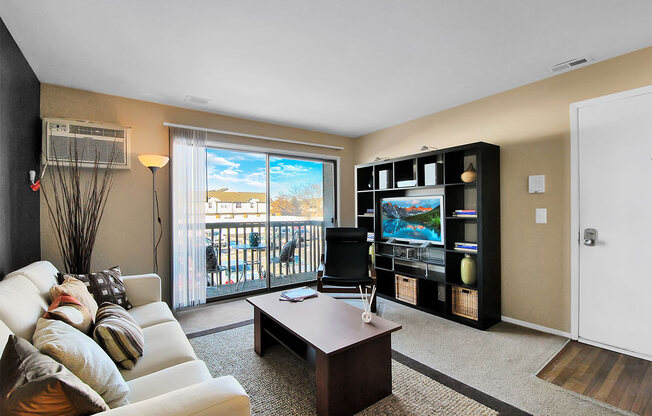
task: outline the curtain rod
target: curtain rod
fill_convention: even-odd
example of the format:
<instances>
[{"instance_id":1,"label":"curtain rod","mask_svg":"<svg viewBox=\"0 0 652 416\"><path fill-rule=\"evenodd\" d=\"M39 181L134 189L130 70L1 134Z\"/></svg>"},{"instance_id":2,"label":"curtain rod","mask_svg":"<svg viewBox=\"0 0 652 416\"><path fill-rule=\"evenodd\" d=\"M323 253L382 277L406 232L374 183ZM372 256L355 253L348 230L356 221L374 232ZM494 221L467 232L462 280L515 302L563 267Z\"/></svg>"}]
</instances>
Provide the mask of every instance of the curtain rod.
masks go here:
<instances>
[{"instance_id":1,"label":"curtain rod","mask_svg":"<svg viewBox=\"0 0 652 416\"><path fill-rule=\"evenodd\" d=\"M164 122L163 125L168 127L187 128L185 129L197 130L222 134L239 136L264 140L282 142L295 144L308 146L325 148L337 150L344 150L344 148L339 146L326 145L322 144L279 138L264 136L229 131L193 126Z\"/></svg>"}]
</instances>

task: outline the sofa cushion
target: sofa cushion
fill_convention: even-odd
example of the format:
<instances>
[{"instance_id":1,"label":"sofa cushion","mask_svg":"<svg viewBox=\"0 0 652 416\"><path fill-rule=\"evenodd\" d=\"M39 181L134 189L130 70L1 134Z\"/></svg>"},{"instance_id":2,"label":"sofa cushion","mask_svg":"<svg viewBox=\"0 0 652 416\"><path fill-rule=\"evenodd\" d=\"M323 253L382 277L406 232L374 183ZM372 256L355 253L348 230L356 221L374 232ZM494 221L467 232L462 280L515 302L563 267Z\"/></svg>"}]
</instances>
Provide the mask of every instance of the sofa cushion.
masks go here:
<instances>
[{"instance_id":1,"label":"sofa cushion","mask_svg":"<svg viewBox=\"0 0 652 416\"><path fill-rule=\"evenodd\" d=\"M84 333L89 335L94 320L87 308L80 303L75 297L65 294L61 294L54 300L43 317L47 319L53 319L62 321Z\"/></svg>"},{"instance_id":2,"label":"sofa cushion","mask_svg":"<svg viewBox=\"0 0 652 416\"><path fill-rule=\"evenodd\" d=\"M129 387L122 378L115 364L111 359L93 339L72 327L60 321L39 318L34 336L34 346L43 353L50 356L62 364L99 394L111 408L119 407L128 403Z\"/></svg>"},{"instance_id":3,"label":"sofa cushion","mask_svg":"<svg viewBox=\"0 0 652 416\"><path fill-rule=\"evenodd\" d=\"M184 362L196 360L197 358L191 345L185 335L179 324L176 322L167 322L151 326L143 329L145 340L145 351L132 370L120 370L125 380L129 381Z\"/></svg>"},{"instance_id":4,"label":"sofa cushion","mask_svg":"<svg viewBox=\"0 0 652 416\"><path fill-rule=\"evenodd\" d=\"M62 294L67 294L77 299L80 303L86 307L94 321L97 313L98 307L97 303L93 297L87 289L85 283L73 277L66 277L61 285L56 285L50 288L50 294L52 299L55 299Z\"/></svg>"},{"instance_id":5,"label":"sofa cushion","mask_svg":"<svg viewBox=\"0 0 652 416\"><path fill-rule=\"evenodd\" d=\"M170 309L166 303L162 302L154 302L140 306L136 306L128 311L139 325L144 328L165 322L174 322L175 319Z\"/></svg>"},{"instance_id":6,"label":"sofa cushion","mask_svg":"<svg viewBox=\"0 0 652 416\"><path fill-rule=\"evenodd\" d=\"M98 310L95 327L93 331L93 338L121 368L132 369L137 361L142 356L144 349L144 336L142 330L130 314L123 307L107 302L103 302Z\"/></svg>"},{"instance_id":7,"label":"sofa cushion","mask_svg":"<svg viewBox=\"0 0 652 416\"><path fill-rule=\"evenodd\" d=\"M37 320L47 311L48 305L40 295L38 289L27 277L20 275L15 275L10 277L6 277L0 283L0 320L4 322L11 330L15 334L31 342L36 325Z\"/></svg>"},{"instance_id":8,"label":"sofa cushion","mask_svg":"<svg viewBox=\"0 0 652 416\"><path fill-rule=\"evenodd\" d=\"M212 378L204 362L199 360L195 360L173 366L135 379L128 382L131 392L129 398L130 403L141 401L172 391L195 384L208 380Z\"/></svg>"},{"instance_id":9,"label":"sofa cushion","mask_svg":"<svg viewBox=\"0 0 652 416\"><path fill-rule=\"evenodd\" d=\"M10 335L14 333L3 323L5 322L0 321L0 350L4 350L4 349Z\"/></svg>"},{"instance_id":10,"label":"sofa cushion","mask_svg":"<svg viewBox=\"0 0 652 416\"><path fill-rule=\"evenodd\" d=\"M49 261L38 261L13 272L6 276L9 277L16 275L22 275L28 278L38 289L39 293L48 304L52 301L49 294L49 290L52 286L57 284L57 277L58 271Z\"/></svg>"},{"instance_id":11,"label":"sofa cushion","mask_svg":"<svg viewBox=\"0 0 652 416\"><path fill-rule=\"evenodd\" d=\"M25 339L11 335L2 354L0 361L0 414L10 415L73 416L96 413L109 409L102 397L62 365L48 356L41 353Z\"/></svg>"}]
</instances>

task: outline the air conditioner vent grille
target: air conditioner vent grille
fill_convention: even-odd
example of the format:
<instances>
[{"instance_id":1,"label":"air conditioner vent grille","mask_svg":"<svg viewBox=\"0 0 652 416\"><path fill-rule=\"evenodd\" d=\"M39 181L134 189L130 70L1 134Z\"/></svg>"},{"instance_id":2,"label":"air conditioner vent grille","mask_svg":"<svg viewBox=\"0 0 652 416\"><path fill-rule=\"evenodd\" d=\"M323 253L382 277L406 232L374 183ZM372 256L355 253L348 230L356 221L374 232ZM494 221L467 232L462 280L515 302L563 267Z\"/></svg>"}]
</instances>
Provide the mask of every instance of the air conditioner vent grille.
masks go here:
<instances>
[{"instance_id":1,"label":"air conditioner vent grille","mask_svg":"<svg viewBox=\"0 0 652 416\"><path fill-rule=\"evenodd\" d=\"M88 137L84 137L72 138L68 136L59 136L51 135L50 140L49 153L51 157L60 160L69 160L72 147L74 145L73 141L77 142L77 150L80 162L85 163L93 164L97 153L99 164L108 164L110 160L113 149L115 146L115 155L114 164L121 165L126 164L124 147L118 144L108 140L98 140Z\"/></svg>"},{"instance_id":2,"label":"air conditioner vent grille","mask_svg":"<svg viewBox=\"0 0 652 416\"><path fill-rule=\"evenodd\" d=\"M80 134L87 135L108 137L119 138L124 138L124 130L117 129L101 128L79 125L75 125L71 124L69 128L70 133L75 134Z\"/></svg>"},{"instance_id":3,"label":"air conditioner vent grille","mask_svg":"<svg viewBox=\"0 0 652 416\"><path fill-rule=\"evenodd\" d=\"M209 103L211 101L208 99L195 96L187 95L185 99L186 102L193 104L201 105L205 105Z\"/></svg>"},{"instance_id":4,"label":"air conditioner vent grille","mask_svg":"<svg viewBox=\"0 0 652 416\"><path fill-rule=\"evenodd\" d=\"M111 160L111 156L114 155L113 166L117 168L130 169L130 128L100 123L61 119L44 119L43 139L44 163L55 160L64 165L72 164L72 152L75 147L78 154L79 161L82 167L92 167L97 156L100 166L107 166Z\"/></svg>"},{"instance_id":5,"label":"air conditioner vent grille","mask_svg":"<svg viewBox=\"0 0 652 416\"><path fill-rule=\"evenodd\" d=\"M591 58L587 57L580 57L560 63L556 64L551 68L551 72L559 72L567 70L577 66L588 64L592 62Z\"/></svg>"},{"instance_id":6,"label":"air conditioner vent grille","mask_svg":"<svg viewBox=\"0 0 652 416\"><path fill-rule=\"evenodd\" d=\"M582 58L573 61L569 63L570 66L574 66L582 64L588 63L588 60L584 58Z\"/></svg>"}]
</instances>

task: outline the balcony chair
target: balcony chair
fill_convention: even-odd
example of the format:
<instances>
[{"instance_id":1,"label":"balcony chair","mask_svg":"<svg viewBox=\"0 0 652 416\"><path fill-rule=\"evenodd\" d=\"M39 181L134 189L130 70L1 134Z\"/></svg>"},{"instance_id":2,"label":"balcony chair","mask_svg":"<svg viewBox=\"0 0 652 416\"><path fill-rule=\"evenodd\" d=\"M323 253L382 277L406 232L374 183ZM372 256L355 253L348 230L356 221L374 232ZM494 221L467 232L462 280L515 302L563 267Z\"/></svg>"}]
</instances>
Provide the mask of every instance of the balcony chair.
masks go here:
<instances>
[{"instance_id":1,"label":"balcony chair","mask_svg":"<svg viewBox=\"0 0 652 416\"><path fill-rule=\"evenodd\" d=\"M321 255L321 263L318 270L317 283L317 290L322 293L357 294L357 296L336 296L345 299L360 299L358 286L369 289L369 296L376 285L376 276L375 271L370 261L369 246L367 239L367 230L363 228L325 228L325 253ZM371 303L371 311L376 312L376 296Z\"/></svg>"},{"instance_id":2,"label":"balcony chair","mask_svg":"<svg viewBox=\"0 0 652 416\"><path fill-rule=\"evenodd\" d=\"M227 267L223 266L218 263L218 257L214 245L207 238L206 255L206 266L207 282L207 286L215 286L221 283L221 273L227 270ZM213 276L215 273L217 276L217 284L213 282Z\"/></svg>"},{"instance_id":3,"label":"balcony chair","mask_svg":"<svg viewBox=\"0 0 652 416\"><path fill-rule=\"evenodd\" d=\"M293 239L285 243L282 247L278 256L271 258L270 261L273 264L280 264L280 269L281 275L278 277L283 278L283 264L286 270L285 274L289 274L290 265L292 265L293 269L292 271L294 275L294 261L296 248L300 241L300 236L298 231L293 234ZM272 250L274 249L272 245Z\"/></svg>"}]
</instances>

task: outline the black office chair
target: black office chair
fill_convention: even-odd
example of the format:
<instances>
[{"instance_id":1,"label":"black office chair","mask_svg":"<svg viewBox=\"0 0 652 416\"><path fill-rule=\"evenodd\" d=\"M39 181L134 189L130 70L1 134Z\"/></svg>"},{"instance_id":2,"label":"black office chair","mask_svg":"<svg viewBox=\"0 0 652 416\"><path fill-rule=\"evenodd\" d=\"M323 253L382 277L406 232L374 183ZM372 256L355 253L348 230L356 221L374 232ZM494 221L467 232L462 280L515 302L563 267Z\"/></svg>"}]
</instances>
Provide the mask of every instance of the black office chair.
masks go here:
<instances>
[{"instance_id":1,"label":"black office chair","mask_svg":"<svg viewBox=\"0 0 652 416\"><path fill-rule=\"evenodd\" d=\"M370 244L367 240L367 230L363 228L325 228L325 252L321 257L322 263L318 270L317 291L324 293L354 293L359 295L358 285L369 289L369 295L376 284L376 276L369 257L369 248ZM371 306L371 311L376 312L376 298L374 297ZM359 298L359 296L345 296L350 299Z\"/></svg>"}]
</instances>

